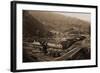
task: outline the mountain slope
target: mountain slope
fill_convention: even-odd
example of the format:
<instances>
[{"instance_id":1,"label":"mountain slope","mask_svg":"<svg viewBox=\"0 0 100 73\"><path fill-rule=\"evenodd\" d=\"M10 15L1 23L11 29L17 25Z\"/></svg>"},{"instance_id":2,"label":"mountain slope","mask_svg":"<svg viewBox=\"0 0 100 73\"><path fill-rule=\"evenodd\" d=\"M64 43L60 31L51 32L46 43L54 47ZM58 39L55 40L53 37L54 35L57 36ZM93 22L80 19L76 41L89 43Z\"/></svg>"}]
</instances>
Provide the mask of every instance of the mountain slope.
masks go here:
<instances>
[{"instance_id":1,"label":"mountain slope","mask_svg":"<svg viewBox=\"0 0 100 73\"><path fill-rule=\"evenodd\" d=\"M45 26L40 22L33 17L26 11L24 11L23 14L23 35L24 39L29 38L27 37L31 38L35 38L36 36L37 39L41 37L41 38L51 36L52 34L47 30L46 26Z\"/></svg>"},{"instance_id":2,"label":"mountain slope","mask_svg":"<svg viewBox=\"0 0 100 73\"><path fill-rule=\"evenodd\" d=\"M28 11L24 10L23 13L23 34L24 38L26 39L25 37L30 38L36 38L34 39L38 38L36 39L41 38L47 38L56 37L56 38L58 37L63 38L63 35L70 36L67 34L77 34L79 32L82 34L88 34L89 36L90 32L90 23L76 18L68 17L70 16L65 16L59 13L55 12L49 12L33 11ZM55 33L60 33L59 35L55 35Z\"/></svg>"},{"instance_id":3,"label":"mountain slope","mask_svg":"<svg viewBox=\"0 0 100 73\"><path fill-rule=\"evenodd\" d=\"M83 32L87 32L88 33L90 27L90 23L79 19L78 18L74 18L67 16L65 16L57 12L49 12L35 11L29 11L30 14L39 21L45 25L50 27L50 26L57 31L64 32L65 30L69 30L73 28L72 27L78 28L79 30Z\"/></svg>"}]
</instances>

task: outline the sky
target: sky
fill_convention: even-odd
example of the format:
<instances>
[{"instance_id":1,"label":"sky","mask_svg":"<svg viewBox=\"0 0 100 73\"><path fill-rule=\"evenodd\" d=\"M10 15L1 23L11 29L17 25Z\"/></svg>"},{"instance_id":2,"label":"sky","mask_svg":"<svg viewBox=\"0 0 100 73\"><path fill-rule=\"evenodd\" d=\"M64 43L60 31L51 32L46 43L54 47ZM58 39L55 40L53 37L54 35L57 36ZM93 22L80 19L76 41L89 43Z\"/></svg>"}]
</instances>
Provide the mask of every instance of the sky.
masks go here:
<instances>
[{"instance_id":1,"label":"sky","mask_svg":"<svg viewBox=\"0 0 100 73\"><path fill-rule=\"evenodd\" d=\"M75 12L71 13L73 12L70 12L66 13L59 13L67 16L68 16L77 18L83 20L90 22L91 22L91 14L89 13L73 13Z\"/></svg>"}]
</instances>

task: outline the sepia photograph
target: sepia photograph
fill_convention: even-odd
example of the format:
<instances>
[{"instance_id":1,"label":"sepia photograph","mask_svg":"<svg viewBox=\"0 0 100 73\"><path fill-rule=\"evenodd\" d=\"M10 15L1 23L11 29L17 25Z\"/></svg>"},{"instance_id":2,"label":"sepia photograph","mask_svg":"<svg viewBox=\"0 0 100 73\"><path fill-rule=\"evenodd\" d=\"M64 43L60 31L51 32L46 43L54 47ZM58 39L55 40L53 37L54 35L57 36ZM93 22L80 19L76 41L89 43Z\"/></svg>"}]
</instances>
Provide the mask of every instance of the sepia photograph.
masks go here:
<instances>
[{"instance_id":1,"label":"sepia photograph","mask_svg":"<svg viewBox=\"0 0 100 73\"><path fill-rule=\"evenodd\" d=\"M14 72L31 71L50 70L61 69L65 69L93 67L97 67L97 21L97 15L98 17L97 10L97 6L87 5L82 5L66 4L54 3L50 3L34 2L12 1L11 4L11 71Z\"/></svg>"},{"instance_id":2,"label":"sepia photograph","mask_svg":"<svg viewBox=\"0 0 100 73\"><path fill-rule=\"evenodd\" d=\"M51 61L61 61L66 60L64 61L71 60L80 60L91 59L91 54L90 56L91 50L91 44L90 46L91 38L91 14L89 13L84 13L66 12L57 12L47 11L49 12L43 11L25 10L23 10L23 62L34 62Z\"/></svg>"}]
</instances>

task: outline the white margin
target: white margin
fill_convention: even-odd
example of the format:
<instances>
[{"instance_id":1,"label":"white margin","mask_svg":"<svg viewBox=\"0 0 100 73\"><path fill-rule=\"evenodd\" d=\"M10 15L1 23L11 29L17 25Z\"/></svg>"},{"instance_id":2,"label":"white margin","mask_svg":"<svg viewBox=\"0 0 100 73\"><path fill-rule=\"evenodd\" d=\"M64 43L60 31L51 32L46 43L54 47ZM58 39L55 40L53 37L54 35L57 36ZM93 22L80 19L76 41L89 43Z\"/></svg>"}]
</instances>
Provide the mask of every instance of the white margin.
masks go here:
<instances>
[{"instance_id":1,"label":"white margin","mask_svg":"<svg viewBox=\"0 0 100 73\"><path fill-rule=\"evenodd\" d=\"M96 24L96 20L95 22L96 16L94 15L96 15L95 11L96 13L95 9L91 8L86 8L82 7L84 8L76 7L72 7L58 6L60 7L56 6L51 6L39 5L35 5L21 4L17 4L17 25L16 23L17 27L17 46L16 48L17 52L16 56L17 55L16 59L17 61L17 70L28 69L32 69L45 68L60 67L65 67L80 66L95 65L96 61L95 63L96 53L96 46L95 48L96 44L95 45L96 39L95 38L96 30L95 32L96 28L95 30ZM22 60L22 10L36 10L49 11L47 10L52 11L64 11L68 12L66 11L70 12L68 11L73 12L84 12L91 13L91 59L89 60L82 60L66 61L60 61L52 62L54 61L50 62L39 62L27 63L23 63Z\"/></svg>"}]
</instances>

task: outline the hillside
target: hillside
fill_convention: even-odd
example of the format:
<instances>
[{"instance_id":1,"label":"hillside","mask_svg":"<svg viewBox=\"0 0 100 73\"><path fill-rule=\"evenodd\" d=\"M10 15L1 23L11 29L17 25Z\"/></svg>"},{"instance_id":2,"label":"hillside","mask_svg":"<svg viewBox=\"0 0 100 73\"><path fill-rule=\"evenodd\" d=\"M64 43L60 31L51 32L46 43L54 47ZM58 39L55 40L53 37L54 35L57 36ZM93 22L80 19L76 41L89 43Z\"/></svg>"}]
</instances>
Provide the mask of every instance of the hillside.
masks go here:
<instances>
[{"instance_id":1,"label":"hillside","mask_svg":"<svg viewBox=\"0 0 100 73\"><path fill-rule=\"evenodd\" d=\"M78 30L80 30L82 32L88 33L89 32L90 24L90 23L76 18L68 17L70 16L65 16L61 14L58 12L45 12L39 11L41 12L37 11L29 11L30 14L39 21L45 25L49 27L50 27L49 30L50 28L53 29L60 32L65 32L66 30L70 31L70 30L74 28L72 27L78 28Z\"/></svg>"},{"instance_id":2,"label":"hillside","mask_svg":"<svg viewBox=\"0 0 100 73\"><path fill-rule=\"evenodd\" d=\"M53 35L49 32L50 31L46 29L48 28L40 22L32 16L26 11L24 11L23 14L23 35L24 39L26 39L31 38L36 39L45 37L49 37ZM31 40L32 40L33 39L31 39Z\"/></svg>"},{"instance_id":3,"label":"hillside","mask_svg":"<svg viewBox=\"0 0 100 73\"><path fill-rule=\"evenodd\" d=\"M89 37L90 33L90 23L79 19L78 18L74 18L67 16L65 16L57 12L50 12L34 11L25 11L24 9L23 14L23 35L25 40L26 38L31 40L43 38L47 40L46 38L56 38L52 40L55 41L59 41L62 39L60 38L73 37L72 35L76 36L80 34L83 35L88 35ZM71 36L69 35L72 34ZM31 38L33 39L30 39Z\"/></svg>"}]
</instances>

